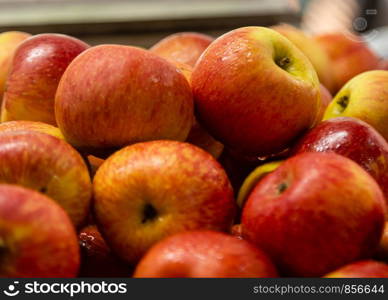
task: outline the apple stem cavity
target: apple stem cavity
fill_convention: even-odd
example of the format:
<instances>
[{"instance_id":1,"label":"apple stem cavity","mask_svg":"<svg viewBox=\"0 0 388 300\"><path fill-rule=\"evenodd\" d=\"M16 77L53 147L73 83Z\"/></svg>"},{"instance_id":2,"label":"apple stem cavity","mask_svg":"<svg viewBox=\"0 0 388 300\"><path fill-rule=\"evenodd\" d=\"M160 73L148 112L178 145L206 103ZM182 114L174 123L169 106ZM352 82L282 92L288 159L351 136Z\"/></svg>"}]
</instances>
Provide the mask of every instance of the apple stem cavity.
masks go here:
<instances>
[{"instance_id":1,"label":"apple stem cavity","mask_svg":"<svg viewBox=\"0 0 388 300\"><path fill-rule=\"evenodd\" d=\"M340 107L342 113L345 110L349 103L349 97L347 96L344 96L340 97L337 101L337 103Z\"/></svg>"},{"instance_id":2,"label":"apple stem cavity","mask_svg":"<svg viewBox=\"0 0 388 300\"><path fill-rule=\"evenodd\" d=\"M279 67L283 69L286 69L287 67L291 62L290 58L286 57L283 57L276 62Z\"/></svg>"},{"instance_id":3,"label":"apple stem cavity","mask_svg":"<svg viewBox=\"0 0 388 300\"><path fill-rule=\"evenodd\" d=\"M154 206L148 203L144 206L142 215L143 217L141 223L143 224L154 221L156 218L158 214L156 208L155 210Z\"/></svg>"},{"instance_id":4,"label":"apple stem cavity","mask_svg":"<svg viewBox=\"0 0 388 300\"><path fill-rule=\"evenodd\" d=\"M287 183L284 182L280 183L277 187L278 193L281 194L285 191L286 191L288 187Z\"/></svg>"}]
</instances>

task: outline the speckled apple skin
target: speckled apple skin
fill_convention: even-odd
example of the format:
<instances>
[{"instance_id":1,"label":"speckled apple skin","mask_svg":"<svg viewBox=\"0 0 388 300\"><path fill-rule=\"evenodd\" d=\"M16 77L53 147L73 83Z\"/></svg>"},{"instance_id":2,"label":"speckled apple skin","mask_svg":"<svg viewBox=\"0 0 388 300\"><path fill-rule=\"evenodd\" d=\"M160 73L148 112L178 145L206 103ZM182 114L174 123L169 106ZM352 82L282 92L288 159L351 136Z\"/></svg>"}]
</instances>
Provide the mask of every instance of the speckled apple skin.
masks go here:
<instances>
[{"instance_id":1,"label":"speckled apple skin","mask_svg":"<svg viewBox=\"0 0 388 300\"><path fill-rule=\"evenodd\" d=\"M92 186L87 167L79 153L64 141L44 133L29 131L14 131L0 134L0 183L18 184L41 192L52 198L65 209L76 226L82 225L88 214L91 200Z\"/></svg>"},{"instance_id":2,"label":"speckled apple skin","mask_svg":"<svg viewBox=\"0 0 388 300\"><path fill-rule=\"evenodd\" d=\"M191 89L189 84L182 73L173 65L164 59L148 51L135 47L115 45L100 45L86 51L74 60L64 74L59 85L56 97L56 116L59 127L68 141L77 147L104 148L120 147L137 142L161 139L168 139L185 141L193 122L193 103Z\"/></svg>"},{"instance_id":3,"label":"speckled apple skin","mask_svg":"<svg viewBox=\"0 0 388 300\"><path fill-rule=\"evenodd\" d=\"M1 250L0 277L76 277L80 261L77 237L74 227L64 210L49 198L32 190L16 186L0 184L0 222Z\"/></svg>"},{"instance_id":4,"label":"speckled apple skin","mask_svg":"<svg viewBox=\"0 0 388 300\"><path fill-rule=\"evenodd\" d=\"M11 121L0 123L0 133L14 131L21 131L19 130L25 131L23 130L30 131L39 132L48 134L58 138L64 140L64 138L60 130L56 127L52 125L41 122L33 121L26 121L20 120L18 121Z\"/></svg>"},{"instance_id":5,"label":"speckled apple skin","mask_svg":"<svg viewBox=\"0 0 388 300\"><path fill-rule=\"evenodd\" d=\"M231 186L223 169L211 155L200 149L187 143L168 141L156 141L131 145L117 152L106 160L98 170L94 178L94 208L96 219L100 230L107 242L118 255L129 263L136 263L147 250L156 242L169 235L183 230L206 229L224 231L228 231L232 225L236 211L236 207ZM157 217L149 222L142 223L144 206L151 205L157 210Z\"/></svg>"},{"instance_id":6,"label":"speckled apple skin","mask_svg":"<svg viewBox=\"0 0 388 300\"><path fill-rule=\"evenodd\" d=\"M210 231L188 231L171 236L161 241L152 247L142 259L136 268L134 276L139 277L167 278L176 277L207 278L225 278L229 277L236 278L245 277L252 278L277 277L277 272L274 266L266 254L246 241L237 238L220 232Z\"/></svg>"},{"instance_id":7,"label":"speckled apple skin","mask_svg":"<svg viewBox=\"0 0 388 300\"><path fill-rule=\"evenodd\" d=\"M321 104L318 78L312 65L299 49L280 34L273 30L261 27L244 27L230 32L216 39L205 51L196 64L192 76L192 85L198 119L210 133L216 139L225 145L246 155L252 155L262 156L279 152L285 149L297 137L312 126ZM289 68L285 71L276 64L274 60L290 58Z\"/></svg>"},{"instance_id":8,"label":"speckled apple skin","mask_svg":"<svg viewBox=\"0 0 388 300\"><path fill-rule=\"evenodd\" d=\"M86 43L69 36L57 34L40 34L32 37L24 41L18 48L15 53L11 67L10 73L6 82L6 90L4 96L4 104L1 121L24 120L39 121L50 124L55 125L54 104L55 94L61 77L70 62L78 55L89 47Z\"/></svg>"},{"instance_id":9,"label":"speckled apple skin","mask_svg":"<svg viewBox=\"0 0 388 300\"><path fill-rule=\"evenodd\" d=\"M351 159L357 163L375 179L384 193L388 202L388 143L373 127L362 121L354 118L346 117L340 117L324 121L310 131L298 142L293 151L293 154L307 152L330 152L339 154Z\"/></svg>"},{"instance_id":10,"label":"speckled apple skin","mask_svg":"<svg viewBox=\"0 0 388 300\"><path fill-rule=\"evenodd\" d=\"M377 184L370 175L354 162L349 159L333 153L303 153L287 160L280 167L260 181L251 193L243 210L242 217L242 231L243 237L262 249L270 256L282 275L300 277L322 276L331 271L353 261L371 257L376 249L380 240L384 225L384 216L386 208L383 194ZM279 193L279 186L285 182L289 187L284 191Z\"/></svg>"},{"instance_id":11,"label":"speckled apple skin","mask_svg":"<svg viewBox=\"0 0 388 300\"><path fill-rule=\"evenodd\" d=\"M328 274L323 277L330 278L388 278L388 264L372 260L366 260L362 261L359 261L349 264L338 269Z\"/></svg>"}]
</instances>

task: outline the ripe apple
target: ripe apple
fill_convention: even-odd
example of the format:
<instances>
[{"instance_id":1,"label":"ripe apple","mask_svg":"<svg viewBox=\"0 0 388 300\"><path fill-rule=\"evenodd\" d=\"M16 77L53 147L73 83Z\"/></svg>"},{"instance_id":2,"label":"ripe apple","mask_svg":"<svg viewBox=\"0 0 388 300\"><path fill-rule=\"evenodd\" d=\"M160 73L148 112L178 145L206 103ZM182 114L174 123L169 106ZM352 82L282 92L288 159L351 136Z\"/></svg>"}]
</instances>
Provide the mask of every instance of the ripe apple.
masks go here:
<instances>
[{"instance_id":1,"label":"ripe apple","mask_svg":"<svg viewBox=\"0 0 388 300\"><path fill-rule=\"evenodd\" d=\"M249 196L242 213L242 231L243 237L265 251L270 256L282 275L299 277L310 276L316 277L321 276L352 261L371 257L377 248L383 231L386 206L384 196L374 179L356 163L345 157L331 153L303 153L287 160L273 172L262 179Z\"/></svg>"},{"instance_id":2,"label":"ripe apple","mask_svg":"<svg viewBox=\"0 0 388 300\"><path fill-rule=\"evenodd\" d=\"M388 264L372 260L362 260L364 261L359 261L351 263L340 268L328 274L323 277L330 278L388 278Z\"/></svg>"},{"instance_id":3,"label":"ripe apple","mask_svg":"<svg viewBox=\"0 0 388 300\"><path fill-rule=\"evenodd\" d=\"M98 169L102 164L105 160L105 159L98 157L94 155L88 155L87 158L87 162L88 162L91 175L92 179L93 178Z\"/></svg>"},{"instance_id":4,"label":"ripe apple","mask_svg":"<svg viewBox=\"0 0 388 300\"><path fill-rule=\"evenodd\" d=\"M76 233L66 213L53 201L49 198L32 190L16 186L0 184L0 230L1 234L0 245L2 259L0 265L0 277L76 277L80 261L78 243Z\"/></svg>"},{"instance_id":5,"label":"ripe apple","mask_svg":"<svg viewBox=\"0 0 388 300\"><path fill-rule=\"evenodd\" d=\"M379 185L388 200L388 143L376 130L366 123L358 119L347 117L340 117L324 121L311 130L298 142L293 150L294 153L315 152L330 152L339 154L351 159L357 163L373 177Z\"/></svg>"},{"instance_id":6,"label":"ripe apple","mask_svg":"<svg viewBox=\"0 0 388 300\"><path fill-rule=\"evenodd\" d=\"M242 228L241 224L234 224L231 229L230 232L231 235L236 237L240 239L243 239L242 234Z\"/></svg>"},{"instance_id":7,"label":"ripe apple","mask_svg":"<svg viewBox=\"0 0 388 300\"><path fill-rule=\"evenodd\" d=\"M264 252L243 240L241 240L227 234L213 231L188 231L171 236L164 239L152 247L141 260L135 271L135 277L177 277L206 278L247 277L253 278L273 277L277 277L276 269Z\"/></svg>"},{"instance_id":8,"label":"ripe apple","mask_svg":"<svg viewBox=\"0 0 388 300\"><path fill-rule=\"evenodd\" d=\"M388 220L385 224L383 235L378 248L376 258L381 259L387 262L388 264Z\"/></svg>"},{"instance_id":9,"label":"ripe apple","mask_svg":"<svg viewBox=\"0 0 388 300\"><path fill-rule=\"evenodd\" d=\"M164 59L148 51L135 47L115 45L100 45L89 49L79 56L69 65L62 78L57 91L55 103L55 111L58 124L67 141L78 148L119 148L136 142L163 139L169 139L182 141L186 139L193 122L193 103L190 85L180 71L173 65Z\"/></svg>"},{"instance_id":10,"label":"ripe apple","mask_svg":"<svg viewBox=\"0 0 388 300\"><path fill-rule=\"evenodd\" d=\"M70 218L76 226L82 225L88 215L92 188L89 175L88 170L81 156L69 145L64 141L47 134L31 131L12 131L0 134L0 183L18 184L38 191L48 196L56 201L68 213Z\"/></svg>"},{"instance_id":11,"label":"ripe apple","mask_svg":"<svg viewBox=\"0 0 388 300\"><path fill-rule=\"evenodd\" d=\"M131 268L124 263L115 256L102 237L95 225L89 225L82 229L79 235L79 240L81 251L81 265L79 275L81 277L127 277L132 273Z\"/></svg>"},{"instance_id":12,"label":"ripe apple","mask_svg":"<svg viewBox=\"0 0 388 300\"><path fill-rule=\"evenodd\" d=\"M313 125L321 103L318 78L312 65L305 55L285 37L273 30L262 27L245 27L231 31L216 39L205 51L195 66L192 77L192 86L199 120L212 136L231 149L250 156L263 156L279 152L287 148L293 140Z\"/></svg>"},{"instance_id":13,"label":"ripe apple","mask_svg":"<svg viewBox=\"0 0 388 300\"><path fill-rule=\"evenodd\" d=\"M48 134L58 138L64 140L64 138L60 130L56 127L52 125L40 122L32 121L10 121L6 122L0 123L0 133L14 131L21 131L19 130L25 131L23 130L30 131L39 132Z\"/></svg>"},{"instance_id":14,"label":"ripe apple","mask_svg":"<svg viewBox=\"0 0 388 300\"><path fill-rule=\"evenodd\" d=\"M83 51L89 47L87 44L75 38L69 36L57 34L40 34L29 38L22 43L16 50L10 72L6 82L6 90L4 94L4 103L1 118L2 122L14 120L24 120L39 121L54 125L56 124L54 112L54 101L55 95L60 78L71 61Z\"/></svg>"},{"instance_id":15,"label":"ripe apple","mask_svg":"<svg viewBox=\"0 0 388 300\"><path fill-rule=\"evenodd\" d=\"M379 60L376 54L370 49L365 41L360 37L354 35L343 33L327 33L316 36L315 39L326 52L330 59L331 76L333 76L334 82L334 88L329 90L334 94L349 80L359 74L371 70L376 69Z\"/></svg>"},{"instance_id":16,"label":"ripe apple","mask_svg":"<svg viewBox=\"0 0 388 300\"><path fill-rule=\"evenodd\" d=\"M150 51L164 58L186 64L192 66L194 66L196 62L205 49L210 45L213 40L213 38L207 35L194 32L182 32L167 36L152 47Z\"/></svg>"},{"instance_id":17,"label":"ripe apple","mask_svg":"<svg viewBox=\"0 0 388 300\"><path fill-rule=\"evenodd\" d=\"M325 112L324 119L328 119L341 116L348 117L354 117L362 120L371 125L388 141L388 86L386 83L388 79L388 71L376 70L363 73L350 80L337 94L329 105Z\"/></svg>"},{"instance_id":18,"label":"ripe apple","mask_svg":"<svg viewBox=\"0 0 388 300\"><path fill-rule=\"evenodd\" d=\"M321 84L320 86L321 96L321 106L317 115L316 120L314 123L315 125L320 123L322 120L324 116L324 114L328 106L334 98L332 96L326 87Z\"/></svg>"},{"instance_id":19,"label":"ripe apple","mask_svg":"<svg viewBox=\"0 0 388 300\"><path fill-rule=\"evenodd\" d=\"M12 61L13 56L16 49L22 41L23 41L32 35L24 32L12 31L0 33L0 104L1 106L4 91L5 87L5 83Z\"/></svg>"},{"instance_id":20,"label":"ripe apple","mask_svg":"<svg viewBox=\"0 0 388 300\"><path fill-rule=\"evenodd\" d=\"M112 250L127 262L132 264L136 263L147 250L155 243L165 237L174 233L185 230L206 229L224 231L229 231L234 219L236 208L232 189L224 170L210 154L190 144L172 141L154 141L131 145L120 150L107 159L97 171L93 181L94 191L94 212L99 229Z\"/></svg>"},{"instance_id":21,"label":"ripe apple","mask_svg":"<svg viewBox=\"0 0 388 300\"><path fill-rule=\"evenodd\" d=\"M316 71L319 78L320 82L330 90L333 90L334 84L331 66L330 59L324 50L318 42L314 38L309 36L301 30L291 25L287 24L281 24L276 26L270 27L280 33L287 38L305 54L310 61L314 67Z\"/></svg>"}]
</instances>

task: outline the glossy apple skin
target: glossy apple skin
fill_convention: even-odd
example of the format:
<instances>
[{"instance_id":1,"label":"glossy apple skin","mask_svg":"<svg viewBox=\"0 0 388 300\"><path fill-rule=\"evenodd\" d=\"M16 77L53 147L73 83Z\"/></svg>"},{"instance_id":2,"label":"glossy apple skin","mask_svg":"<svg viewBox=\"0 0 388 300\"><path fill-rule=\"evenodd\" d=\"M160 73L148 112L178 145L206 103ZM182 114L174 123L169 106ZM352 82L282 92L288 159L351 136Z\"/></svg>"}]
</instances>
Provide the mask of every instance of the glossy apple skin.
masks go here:
<instances>
[{"instance_id":1,"label":"glossy apple skin","mask_svg":"<svg viewBox=\"0 0 388 300\"><path fill-rule=\"evenodd\" d=\"M10 72L6 82L6 91L4 95L4 104L1 121L24 120L39 121L50 124L55 125L54 104L55 94L60 80L66 68L74 58L89 47L86 43L69 36L57 34L40 34L32 37L24 41L16 50Z\"/></svg>"},{"instance_id":2,"label":"glossy apple skin","mask_svg":"<svg viewBox=\"0 0 388 300\"><path fill-rule=\"evenodd\" d=\"M7 31L9 32L4 32L0 34L0 105L1 105L4 92L5 88L5 84L12 61L13 56L16 49L24 40L31 36L30 34L24 32L12 31Z\"/></svg>"},{"instance_id":3,"label":"glossy apple skin","mask_svg":"<svg viewBox=\"0 0 388 300\"><path fill-rule=\"evenodd\" d=\"M380 70L376 70L360 74L350 80L336 95L325 111L324 120L339 117L354 117L364 121L372 126L388 141L388 87L386 83L388 79L388 71Z\"/></svg>"},{"instance_id":4,"label":"glossy apple skin","mask_svg":"<svg viewBox=\"0 0 388 300\"><path fill-rule=\"evenodd\" d=\"M169 62L148 51L135 47L115 45L100 45L89 49L75 59L66 70L60 82L56 96L55 109L58 124L66 139L74 146L84 148L117 148L137 142L161 139L168 139L185 141L193 122L193 103L190 85L180 71Z\"/></svg>"},{"instance_id":5,"label":"glossy apple skin","mask_svg":"<svg viewBox=\"0 0 388 300\"><path fill-rule=\"evenodd\" d=\"M94 212L99 229L108 243L116 254L129 263L135 264L141 257L154 243L171 234L185 230L206 229L224 231L229 231L235 217L236 207L231 186L223 169L211 155L199 148L187 143L168 141L155 141L136 144L126 147L109 157L97 171L93 181L94 191Z\"/></svg>"},{"instance_id":6,"label":"glossy apple skin","mask_svg":"<svg viewBox=\"0 0 388 300\"><path fill-rule=\"evenodd\" d=\"M0 123L0 133L14 131L21 131L19 130L25 131L23 130L30 131L39 132L48 134L58 138L64 140L64 138L60 130L56 127L52 125L41 122L29 121L10 121L6 122Z\"/></svg>"},{"instance_id":7,"label":"glossy apple skin","mask_svg":"<svg viewBox=\"0 0 388 300\"><path fill-rule=\"evenodd\" d=\"M82 225L86 218L89 210L92 188L88 170L81 156L68 144L64 141L47 134L30 131L13 131L0 134L0 183L5 183L21 185L38 191L48 196L53 199L64 208L76 226Z\"/></svg>"},{"instance_id":8,"label":"glossy apple skin","mask_svg":"<svg viewBox=\"0 0 388 300\"><path fill-rule=\"evenodd\" d=\"M150 48L150 51L164 58L189 65L193 67L200 56L203 52L211 43L214 39L210 36L204 34L193 32L183 32L170 35L166 37Z\"/></svg>"},{"instance_id":9,"label":"glossy apple skin","mask_svg":"<svg viewBox=\"0 0 388 300\"><path fill-rule=\"evenodd\" d=\"M0 266L0 277L76 277L80 261L77 236L72 224L67 215L56 203L49 198L32 190L17 186L0 184L0 223L2 259Z\"/></svg>"},{"instance_id":10,"label":"glossy apple skin","mask_svg":"<svg viewBox=\"0 0 388 300\"><path fill-rule=\"evenodd\" d=\"M313 65L316 71L319 78L320 82L330 90L334 90L334 84L331 67L330 59L324 50L317 41L315 41L313 37L308 35L301 30L291 25L287 24L282 24L270 27L283 35L287 38L304 53Z\"/></svg>"},{"instance_id":11,"label":"glossy apple skin","mask_svg":"<svg viewBox=\"0 0 388 300\"><path fill-rule=\"evenodd\" d=\"M81 230L78 237L81 251L81 265L79 275L81 277L129 277L132 272L130 267L117 258L113 253L102 237L95 225L89 225Z\"/></svg>"},{"instance_id":12,"label":"glossy apple skin","mask_svg":"<svg viewBox=\"0 0 388 300\"><path fill-rule=\"evenodd\" d=\"M263 156L279 152L288 147L292 140L312 126L321 104L318 78L312 65L299 49L283 36L275 31L264 27L245 27L231 31L216 39L205 51L195 66L192 77L192 84L198 120L213 136L227 147L246 155L253 155ZM276 63L283 65L287 71L279 67Z\"/></svg>"},{"instance_id":13,"label":"glossy apple skin","mask_svg":"<svg viewBox=\"0 0 388 300\"><path fill-rule=\"evenodd\" d=\"M360 261L354 262L342 267L337 270L330 273L323 277L330 278L388 278L388 264L372 260L364 260Z\"/></svg>"},{"instance_id":14,"label":"glossy apple skin","mask_svg":"<svg viewBox=\"0 0 388 300\"><path fill-rule=\"evenodd\" d=\"M262 251L245 241L223 233L212 231L189 231L174 235L163 240L152 247L142 259L135 270L135 277L180 277L203 278L225 278L230 277L234 278L243 277L255 278L272 277L277 277L277 273L275 267L269 259Z\"/></svg>"},{"instance_id":15,"label":"glossy apple skin","mask_svg":"<svg viewBox=\"0 0 388 300\"><path fill-rule=\"evenodd\" d=\"M242 231L243 237L265 251L270 256L280 272L283 276L304 277L315 277L322 276L333 270L353 261L371 257L377 248L383 231L386 207L384 196L377 184L369 174L353 161L339 155L331 153L303 153L287 160L273 172L262 179L249 196L242 213Z\"/></svg>"},{"instance_id":16,"label":"glossy apple skin","mask_svg":"<svg viewBox=\"0 0 388 300\"><path fill-rule=\"evenodd\" d=\"M375 179L384 193L387 199L388 195L388 143L373 127L362 121L354 118L346 117L340 117L324 121L318 125L301 138L293 150L294 154L309 152L329 152L339 154L348 158L356 162Z\"/></svg>"},{"instance_id":17,"label":"glossy apple skin","mask_svg":"<svg viewBox=\"0 0 388 300\"><path fill-rule=\"evenodd\" d=\"M348 34L340 33L326 33L321 35L316 36L315 39L326 52L330 59L331 74L334 79L334 89L329 90L334 94L349 80L359 74L371 70L376 69L379 60L377 56L360 37Z\"/></svg>"}]
</instances>

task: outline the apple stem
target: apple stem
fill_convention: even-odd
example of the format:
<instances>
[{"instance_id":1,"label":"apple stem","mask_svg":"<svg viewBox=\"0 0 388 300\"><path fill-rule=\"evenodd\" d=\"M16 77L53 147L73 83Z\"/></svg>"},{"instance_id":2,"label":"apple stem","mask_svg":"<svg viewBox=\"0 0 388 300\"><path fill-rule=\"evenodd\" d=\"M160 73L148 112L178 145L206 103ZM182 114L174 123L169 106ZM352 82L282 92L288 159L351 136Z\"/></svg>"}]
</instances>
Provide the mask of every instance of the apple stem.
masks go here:
<instances>
[{"instance_id":1,"label":"apple stem","mask_svg":"<svg viewBox=\"0 0 388 300\"><path fill-rule=\"evenodd\" d=\"M281 58L279 61L278 59L278 63L277 63L279 67L282 67L280 68L285 69L286 67L291 61L288 57L285 57Z\"/></svg>"},{"instance_id":2,"label":"apple stem","mask_svg":"<svg viewBox=\"0 0 388 300\"><path fill-rule=\"evenodd\" d=\"M342 96L344 97L340 97L337 101L337 104L340 105L342 110L340 111L343 112L345 110L349 103L349 97L347 96Z\"/></svg>"}]
</instances>

